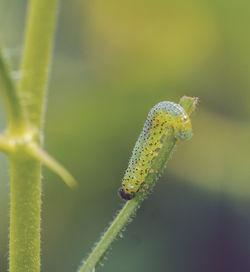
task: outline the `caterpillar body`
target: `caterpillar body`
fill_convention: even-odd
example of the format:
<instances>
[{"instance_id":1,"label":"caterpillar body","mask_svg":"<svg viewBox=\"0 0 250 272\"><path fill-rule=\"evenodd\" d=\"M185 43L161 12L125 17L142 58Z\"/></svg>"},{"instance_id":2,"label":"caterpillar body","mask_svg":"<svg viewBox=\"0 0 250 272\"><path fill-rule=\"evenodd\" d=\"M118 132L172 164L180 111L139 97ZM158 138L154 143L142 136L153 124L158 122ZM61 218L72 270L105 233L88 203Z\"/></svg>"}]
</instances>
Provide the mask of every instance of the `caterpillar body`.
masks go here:
<instances>
[{"instance_id":1,"label":"caterpillar body","mask_svg":"<svg viewBox=\"0 0 250 272\"><path fill-rule=\"evenodd\" d=\"M147 184L145 184L145 179L150 172L152 164L152 162L162 148L162 144L169 131L170 126L174 129L174 134L177 139L186 140L190 139L192 136L192 127L190 118L183 108L178 104L168 101L164 101L155 105L150 111L141 133L133 150L132 155L130 160L122 182L122 186L119 192L121 197L126 200L132 199L135 195L138 192L144 188L147 188Z\"/></svg>"}]
</instances>

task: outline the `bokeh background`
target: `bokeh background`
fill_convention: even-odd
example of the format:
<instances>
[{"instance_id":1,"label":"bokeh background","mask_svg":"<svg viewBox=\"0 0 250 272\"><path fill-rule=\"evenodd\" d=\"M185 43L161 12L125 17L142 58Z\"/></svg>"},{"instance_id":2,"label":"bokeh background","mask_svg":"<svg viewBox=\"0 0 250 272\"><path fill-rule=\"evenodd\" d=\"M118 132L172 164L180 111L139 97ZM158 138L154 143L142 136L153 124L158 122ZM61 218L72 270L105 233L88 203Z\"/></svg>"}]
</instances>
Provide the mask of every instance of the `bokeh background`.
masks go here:
<instances>
[{"instance_id":1,"label":"bokeh background","mask_svg":"<svg viewBox=\"0 0 250 272\"><path fill-rule=\"evenodd\" d=\"M168 100L177 102L182 95L196 96L200 97L200 105L193 117L194 136L191 141L179 144L155 190L142 206L132 224L127 227L123 238L116 242L104 263L97 271L190 272L223 272L250 271L250 103L250 2L246 0L230 1L186 0L143 0L70 1L62 0L60 6L49 88L45 126L45 147L73 173L80 185L77 191L72 191L55 175L47 169L43 169L42 220L42 271L50 272L58 271L62 272L75 271L123 203L116 194L133 147L150 108L159 101ZM0 0L0 38L5 48L6 55L13 68L13 78L18 79L18 70L21 57L27 1ZM1 153L0 158L0 272L8 271L8 249L9 173L7 158ZM0 97L0 129L4 130L6 123L4 107Z\"/></svg>"}]
</instances>

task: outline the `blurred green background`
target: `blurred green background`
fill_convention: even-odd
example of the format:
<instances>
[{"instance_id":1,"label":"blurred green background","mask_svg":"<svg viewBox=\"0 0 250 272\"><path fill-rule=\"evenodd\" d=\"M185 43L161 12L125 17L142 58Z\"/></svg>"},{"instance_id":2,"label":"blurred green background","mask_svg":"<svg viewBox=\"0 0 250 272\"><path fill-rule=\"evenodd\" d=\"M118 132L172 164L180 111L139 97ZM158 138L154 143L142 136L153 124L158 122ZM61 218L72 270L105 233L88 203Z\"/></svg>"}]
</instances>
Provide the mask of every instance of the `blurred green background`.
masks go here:
<instances>
[{"instance_id":1,"label":"blurred green background","mask_svg":"<svg viewBox=\"0 0 250 272\"><path fill-rule=\"evenodd\" d=\"M117 241L104 264L96 271L126 271L209 272L250 271L250 143L250 33L250 2L245 0L232 1L196 0L185 1L149 0L64 1L60 5L53 61L51 71L45 123L45 148L67 167L80 183L78 190L72 191L56 176L47 169L43 169L42 218L42 271L50 272L58 271L63 272L76 271L83 257L87 256L92 247L123 203L118 197L117 192L130 155L150 108L159 101L168 100L177 102L182 95L196 96L200 97L200 105L193 117L194 136L191 141L179 144L154 192L142 206L132 224L127 227L124 238ZM21 57L27 1L0 0L0 39L4 45L6 55L14 70L13 77L18 78L18 69ZM8 249L9 173L7 158L0 153L0 272L8 271ZM1 97L0 102L0 129L4 129L6 125L5 113Z\"/></svg>"}]
</instances>

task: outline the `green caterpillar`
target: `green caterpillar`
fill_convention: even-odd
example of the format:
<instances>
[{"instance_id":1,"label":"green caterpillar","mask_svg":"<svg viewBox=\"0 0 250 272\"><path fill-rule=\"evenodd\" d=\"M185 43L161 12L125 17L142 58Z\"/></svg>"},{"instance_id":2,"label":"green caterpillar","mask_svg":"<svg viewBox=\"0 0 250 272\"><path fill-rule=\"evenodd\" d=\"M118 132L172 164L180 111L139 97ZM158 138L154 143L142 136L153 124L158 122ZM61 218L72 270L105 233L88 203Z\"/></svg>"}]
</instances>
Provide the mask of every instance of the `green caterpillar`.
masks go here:
<instances>
[{"instance_id":1,"label":"green caterpillar","mask_svg":"<svg viewBox=\"0 0 250 272\"><path fill-rule=\"evenodd\" d=\"M121 197L126 200L130 200L135 196L136 192L140 191L143 187L147 188L145 181L146 176L150 173L153 159L159 154L164 139L168 133L168 128L171 127L174 129L175 138L183 140L189 140L192 136L192 127L190 118L183 108L178 104L168 101L164 101L155 105L150 111L141 133L132 152L132 156L129 162L129 164L122 181L122 188L118 191Z\"/></svg>"}]
</instances>

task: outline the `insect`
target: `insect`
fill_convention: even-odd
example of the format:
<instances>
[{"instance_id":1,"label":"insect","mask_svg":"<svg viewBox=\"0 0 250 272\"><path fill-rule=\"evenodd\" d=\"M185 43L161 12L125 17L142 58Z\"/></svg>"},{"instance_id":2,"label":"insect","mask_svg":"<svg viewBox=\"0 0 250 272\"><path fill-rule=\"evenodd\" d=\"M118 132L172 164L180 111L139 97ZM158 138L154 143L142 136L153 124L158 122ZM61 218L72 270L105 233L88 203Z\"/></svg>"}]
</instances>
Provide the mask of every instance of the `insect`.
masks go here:
<instances>
[{"instance_id":1,"label":"insect","mask_svg":"<svg viewBox=\"0 0 250 272\"><path fill-rule=\"evenodd\" d=\"M145 183L145 179L151 170L152 162L159 153L162 147L163 142L168 133L170 127L174 128L174 134L177 139L186 140L190 139L192 136L192 127L190 118L183 108L178 104L168 101L164 101L155 105L150 111L141 133L136 143L130 160L122 182L122 186L119 192L122 199L129 200L135 196L135 194L144 188L147 189L147 184Z\"/></svg>"}]
</instances>

